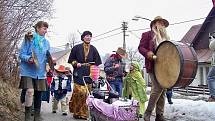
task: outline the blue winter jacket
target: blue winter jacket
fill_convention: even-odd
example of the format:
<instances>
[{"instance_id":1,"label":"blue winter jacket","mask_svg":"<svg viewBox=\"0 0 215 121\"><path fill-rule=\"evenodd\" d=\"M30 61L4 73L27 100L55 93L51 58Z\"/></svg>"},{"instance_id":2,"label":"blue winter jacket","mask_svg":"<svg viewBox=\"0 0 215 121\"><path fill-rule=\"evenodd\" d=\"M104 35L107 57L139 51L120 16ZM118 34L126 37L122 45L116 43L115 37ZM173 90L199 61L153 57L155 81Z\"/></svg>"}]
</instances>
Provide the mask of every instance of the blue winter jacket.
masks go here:
<instances>
[{"instance_id":1,"label":"blue winter jacket","mask_svg":"<svg viewBox=\"0 0 215 121\"><path fill-rule=\"evenodd\" d=\"M24 40L20 49L19 55L20 61L21 59L20 70L20 76L26 76L37 79L45 79L46 77L46 70L47 56L46 57L47 51L51 50L50 49L50 45L48 40L46 40L44 36L41 36L36 33L33 34L33 38L30 42L30 40ZM38 61L38 66L37 68L35 64L32 64L28 63L28 61L32 56L32 51L34 52L36 57Z\"/></svg>"}]
</instances>

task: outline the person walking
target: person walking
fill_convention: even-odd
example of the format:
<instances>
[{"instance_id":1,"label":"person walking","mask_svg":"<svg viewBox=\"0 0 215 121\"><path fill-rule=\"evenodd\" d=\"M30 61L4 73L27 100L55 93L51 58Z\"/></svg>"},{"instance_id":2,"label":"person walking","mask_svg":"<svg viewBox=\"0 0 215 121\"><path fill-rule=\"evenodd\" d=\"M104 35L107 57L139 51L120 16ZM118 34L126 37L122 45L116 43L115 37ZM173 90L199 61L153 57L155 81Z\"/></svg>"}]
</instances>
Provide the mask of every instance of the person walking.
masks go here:
<instances>
[{"instance_id":1,"label":"person walking","mask_svg":"<svg viewBox=\"0 0 215 121\"><path fill-rule=\"evenodd\" d=\"M25 37L25 39L22 43L22 45L19 52L19 57L21 61L20 68L20 74L21 78L19 88L27 91L23 94L25 101L24 99L25 111L25 121L30 121L32 117L31 118L32 105L33 103L34 117L34 121L41 121L42 119L41 114L40 116L41 104L41 94L42 92L47 90L46 87L47 87L45 79L46 77L46 71L47 55L46 57L47 51L51 50L50 49L50 45L49 42L45 37L46 32L47 34L48 24L49 23L42 21L38 21L34 27L35 31L34 33L28 32Z\"/></svg>"},{"instance_id":2,"label":"person walking","mask_svg":"<svg viewBox=\"0 0 215 121\"><path fill-rule=\"evenodd\" d=\"M215 32L213 32L208 35L210 35L209 39L210 39L209 47L213 52L213 53L211 61L211 66L213 67L211 67L209 72L207 76L208 86L210 94L210 97L208 98L208 102L215 102L215 40L214 35L215 37Z\"/></svg>"},{"instance_id":3,"label":"person walking","mask_svg":"<svg viewBox=\"0 0 215 121\"><path fill-rule=\"evenodd\" d=\"M73 68L74 68L73 73L73 78L74 84L72 96L70 100L69 107L70 112L73 113L73 117L76 119L85 119L85 121L88 117L88 108L86 102L87 97L88 95L88 91L86 90L92 90L90 89L91 87L92 79L83 77L91 75L90 74L90 63L92 63L97 66L99 66L102 62L99 54L97 50L94 46L90 44L92 37L92 33L89 31L84 31L81 36L81 41L82 39L83 43L76 45L72 48L68 61L68 63L72 64ZM86 82L88 87L86 87L85 82Z\"/></svg>"},{"instance_id":4,"label":"person walking","mask_svg":"<svg viewBox=\"0 0 215 121\"><path fill-rule=\"evenodd\" d=\"M108 82L112 88L113 90L110 91L114 91L118 92L118 93L121 98L122 94L123 82L123 77L124 77L126 73L125 72L125 63L121 60L127 57L127 55L126 50L121 47L119 47L116 52L115 54L110 55L107 59L104 64L104 70L106 74L106 78Z\"/></svg>"},{"instance_id":5,"label":"person walking","mask_svg":"<svg viewBox=\"0 0 215 121\"><path fill-rule=\"evenodd\" d=\"M68 110L67 93L70 92L71 92L71 82L70 78L65 74L70 70L66 70L65 66L61 65L57 65L56 67L55 65L55 72L56 76L55 74L53 81L51 83L51 87L52 103L52 113L57 113L58 105L59 101L61 104L62 115L65 116L66 116L68 112L67 108Z\"/></svg>"},{"instance_id":6,"label":"person walking","mask_svg":"<svg viewBox=\"0 0 215 121\"><path fill-rule=\"evenodd\" d=\"M150 117L155 107L156 111L156 117L155 121L163 121L165 120L163 115L164 111L165 99L165 94L166 90L162 87L160 85L154 77L155 77L154 72L153 74L154 65L156 57L154 53L159 44L164 41L170 40L166 30L166 26L167 28L169 26L169 22L165 19L164 20L161 16L157 16L152 22L151 20L150 26L151 30L147 32L142 33L142 35L139 46L138 47L139 52L145 57L145 64L146 70L150 77L152 84L150 97L148 103L148 105L144 114L144 120L146 121L150 121Z\"/></svg>"}]
</instances>

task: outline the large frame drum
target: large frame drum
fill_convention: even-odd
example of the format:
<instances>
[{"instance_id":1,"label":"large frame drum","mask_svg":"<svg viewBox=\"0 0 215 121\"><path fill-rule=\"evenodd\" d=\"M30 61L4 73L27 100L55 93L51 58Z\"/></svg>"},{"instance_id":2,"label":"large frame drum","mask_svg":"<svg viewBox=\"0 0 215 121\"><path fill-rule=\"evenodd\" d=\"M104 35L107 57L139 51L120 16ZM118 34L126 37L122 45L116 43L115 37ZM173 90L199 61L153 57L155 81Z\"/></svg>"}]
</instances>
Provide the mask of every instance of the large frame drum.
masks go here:
<instances>
[{"instance_id":1,"label":"large frame drum","mask_svg":"<svg viewBox=\"0 0 215 121\"><path fill-rule=\"evenodd\" d=\"M155 78L163 88L181 87L185 87L192 83L192 82L196 75L198 64L197 56L193 48L193 47L187 45L180 42L172 41L163 41L157 48L155 54L157 57L154 68Z\"/></svg>"}]
</instances>

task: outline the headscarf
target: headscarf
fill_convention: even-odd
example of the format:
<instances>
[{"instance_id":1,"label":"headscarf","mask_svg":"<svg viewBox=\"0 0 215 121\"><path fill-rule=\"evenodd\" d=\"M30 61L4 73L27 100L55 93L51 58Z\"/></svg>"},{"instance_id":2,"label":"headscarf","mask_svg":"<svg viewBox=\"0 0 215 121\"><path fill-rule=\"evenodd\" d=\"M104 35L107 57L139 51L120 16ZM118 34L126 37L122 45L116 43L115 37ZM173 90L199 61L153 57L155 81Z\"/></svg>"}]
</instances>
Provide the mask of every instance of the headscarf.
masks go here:
<instances>
[{"instance_id":1,"label":"headscarf","mask_svg":"<svg viewBox=\"0 0 215 121\"><path fill-rule=\"evenodd\" d=\"M125 77L124 82L123 96L127 96L129 92L129 88L131 88L132 92L132 96L139 101L144 102L146 102L148 99L146 93L146 85L145 81L142 76L141 71L141 69L139 63L135 61L134 60L131 64L134 68L133 70L129 72L127 76Z\"/></svg>"}]
</instances>

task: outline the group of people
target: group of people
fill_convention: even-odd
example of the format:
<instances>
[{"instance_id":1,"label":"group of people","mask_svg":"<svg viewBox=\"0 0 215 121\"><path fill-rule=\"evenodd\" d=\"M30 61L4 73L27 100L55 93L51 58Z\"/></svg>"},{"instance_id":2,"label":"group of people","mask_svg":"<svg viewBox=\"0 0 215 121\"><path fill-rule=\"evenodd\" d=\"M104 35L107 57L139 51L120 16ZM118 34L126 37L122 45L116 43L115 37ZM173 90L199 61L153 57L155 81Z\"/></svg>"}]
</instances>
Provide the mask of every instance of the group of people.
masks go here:
<instances>
[{"instance_id":1,"label":"group of people","mask_svg":"<svg viewBox=\"0 0 215 121\"><path fill-rule=\"evenodd\" d=\"M146 57L146 67L147 71L150 75L152 82L152 91L147 108L145 112L145 103L148 99L146 93L146 83L141 72L140 65L136 62L131 62L130 65L129 72L125 72L125 65L124 60L127 56L126 50L120 47L117 49L116 53L112 54L104 63L104 70L106 74L106 78L112 89L118 93L120 97L128 97L129 94L135 99L139 101L140 107L139 117L144 116L145 121L149 120L152 111L156 104L157 114L156 119L160 121L163 115L164 99L164 94L165 90L154 80L152 72L153 62L152 56L156 46L155 44L165 40L169 40L168 36L163 37L163 33L160 35L158 28L164 28L168 26L167 20L160 18L156 18L150 25L153 31L148 32L143 34L139 47L139 50L141 54ZM70 70L66 70L64 66L60 65L54 69L52 81L48 85L50 85L50 90L53 97L52 102L53 102L52 113L56 113L59 100L62 105L62 114L67 115L66 95L71 89L71 83L72 79L74 83L73 90L69 105L69 109L75 119L87 119L89 115L86 101L89 91L92 91L92 80L89 78L82 78L90 75L90 67L92 64L98 66L102 63L99 53L95 47L90 44L92 37L92 33L89 31L84 31L81 36L82 43L77 45L72 48L68 61L73 67L73 78L71 79L66 73ZM25 106L25 120L27 121L31 120L32 107L34 111L34 120L37 121L43 120L40 115L41 105L41 98L42 92L47 91L47 80L46 73L50 71L50 67L48 71L47 68L48 59L47 54L51 48L45 37L49 24L43 21L39 21L35 26L35 33L27 33L22 45L19 56L21 60L20 71L21 78L20 87L25 93L21 95Z\"/></svg>"},{"instance_id":2,"label":"group of people","mask_svg":"<svg viewBox=\"0 0 215 121\"><path fill-rule=\"evenodd\" d=\"M88 117L88 108L86 103L87 95L88 97L87 92L92 90L92 79L88 78L83 79L84 76L89 76L90 74L90 66L93 61L93 65L99 66L102 62L99 54L97 50L94 46L90 44L90 41L92 37L92 33L89 31L85 31L81 36L82 44L77 45L72 48L68 62L72 64L74 68L73 72L74 86L73 92L72 95L69 106L70 112L73 113L73 117L76 119L87 119ZM126 50L120 47L119 47L116 52L116 53L110 55L106 60L104 64L104 71L106 75L106 79L110 86L111 91L118 92L116 93L120 96L118 97L126 96L128 91L124 85L124 94L122 95L123 90L123 86L125 82L125 78L123 77L128 78L126 82L130 84L128 86L133 85L131 89L133 98L138 100L140 103L140 116L142 116L144 111L145 102L147 101L145 80L143 78L141 74L141 70L138 63L132 62L129 73L128 74L125 70L125 64L124 60L127 56Z\"/></svg>"},{"instance_id":3,"label":"group of people","mask_svg":"<svg viewBox=\"0 0 215 121\"><path fill-rule=\"evenodd\" d=\"M143 117L145 121L150 121L150 118L155 107L156 116L155 121L165 121L164 115L165 95L166 93L170 104L172 104L171 98L172 92L171 88L167 94L165 89L160 85L155 78L153 71L156 58L155 51L159 44L164 41L170 40L166 29L169 25L168 21L159 16L157 16L150 24L151 30L143 33L138 48L139 52L145 57L145 64L146 70L149 75L152 84L150 96L148 100L146 93L146 83L141 72L140 65L134 61L130 63L129 72L125 70L125 65L124 60L127 56L126 50L120 47L117 49L116 53L110 55L104 64L104 70L106 74L106 78L112 89L118 93L120 97L132 98L138 100L140 106L139 117ZM53 104L52 112L56 114L58 102L61 100L63 115L67 115L67 103L69 99L66 97L66 93L71 92L71 81L74 81L73 92L69 104L69 109L75 119L87 119L89 115L86 100L91 90L92 92L92 79L88 78L83 78L90 75L90 66L93 65L100 66L102 63L99 53L96 48L90 44L92 37L92 33L89 31L84 31L81 36L82 43L77 45L72 48L68 61L73 67L72 79L71 74L65 66L61 65L55 66L54 75L51 82L49 81ZM25 121L31 121L32 107L34 111L34 121L41 121L42 119L40 115L41 105L41 93L48 90L46 73L48 72L47 67L48 60L47 53L49 53L50 47L49 41L45 37L48 27L48 22L40 21L34 26L35 29L35 33L27 33L20 49L19 57L21 58L20 71L21 78L19 87L22 89L22 94L21 99L25 106ZM145 110L145 102L148 101L148 105ZM210 97L214 100L214 94ZM209 77L211 77L209 73Z\"/></svg>"}]
</instances>

